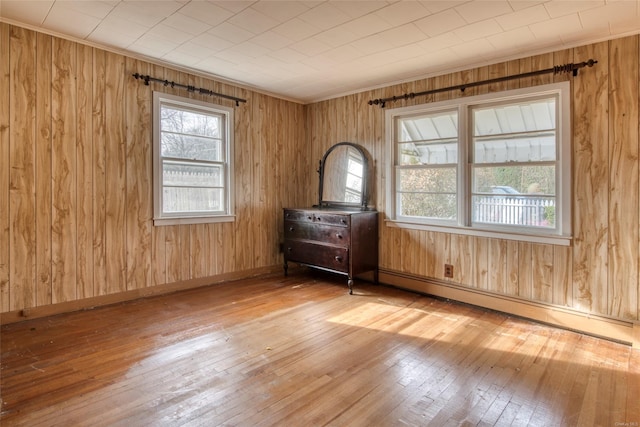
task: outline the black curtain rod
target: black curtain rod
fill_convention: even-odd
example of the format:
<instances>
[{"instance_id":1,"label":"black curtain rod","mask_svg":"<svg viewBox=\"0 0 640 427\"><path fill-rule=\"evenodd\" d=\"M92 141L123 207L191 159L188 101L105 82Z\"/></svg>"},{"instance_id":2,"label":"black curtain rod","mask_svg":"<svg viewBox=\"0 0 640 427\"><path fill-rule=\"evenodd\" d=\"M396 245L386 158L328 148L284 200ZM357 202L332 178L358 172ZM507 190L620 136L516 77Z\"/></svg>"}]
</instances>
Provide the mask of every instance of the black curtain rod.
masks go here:
<instances>
[{"instance_id":1,"label":"black curtain rod","mask_svg":"<svg viewBox=\"0 0 640 427\"><path fill-rule=\"evenodd\" d=\"M145 85L149 86L149 82L153 81L154 82L163 83L164 86L177 87L187 89L188 92L197 92L201 94L214 96L231 100L235 101L237 107L240 102L248 102L244 99L232 96L219 93L207 89L201 88L197 88L194 86L180 84L173 81L164 80L152 77L148 75L143 75L136 73L132 76L137 79L141 79L144 81Z\"/></svg>"},{"instance_id":2,"label":"black curtain rod","mask_svg":"<svg viewBox=\"0 0 640 427\"><path fill-rule=\"evenodd\" d=\"M401 100L411 99L417 96L424 96L432 94L455 90L460 90L463 92L467 88L488 84L497 83L516 79L529 77L552 73L556 74L572 72L573 76L577 76L578 70L586 66L591 67L598 62L590 58L588 61L575 64L573 63L555 66L551 68L508 76L457 85L443 88L436 89L415 93L406 93L402 95L385 98L381 98L368 101L368 105L379 105L384 109L386 103Z\"/></svg>"}]
</instances>

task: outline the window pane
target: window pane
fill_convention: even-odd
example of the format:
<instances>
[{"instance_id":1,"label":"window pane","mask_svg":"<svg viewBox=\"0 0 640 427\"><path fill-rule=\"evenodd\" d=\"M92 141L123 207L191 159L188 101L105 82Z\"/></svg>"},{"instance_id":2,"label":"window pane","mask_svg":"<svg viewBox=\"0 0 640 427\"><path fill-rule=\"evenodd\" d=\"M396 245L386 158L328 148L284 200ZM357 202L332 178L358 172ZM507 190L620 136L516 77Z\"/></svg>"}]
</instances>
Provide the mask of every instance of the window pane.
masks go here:
<instances>
[{"instance_id":1,"label":"window pane","mask_svg":"<svg viewBox=\"0 0 640 427\"><path fill-rule=\"evenodd\" d=\"M476 166L473 170L472 183L473 181L473 193L496 194L514 194L537 193L554 196L555 194L556 185L555 174L555 166L551 165L539 165L523 166L496 167L488 166Z\"/></svg>"},{"instance_id":2,"label":"window pane","mask_svg":"<svg viewBox=\"0 0 640 427\"><path fill-rule=\"evenodd\" d=\"M519 162L556 161L556 129L555 116L556 98L539 99L492 107L474 108L472 113L474 126L473 151L475 163L498 163Z\"/></svg>"},{"instance_id":3,"label":"window pane","mask_svg":"<svg viewBox=\"0 0 640 427\"><path fill-rule=\"evenodd\" d=\"M161 109L161 130L170 132L206 136L214 138L221 138L222 120L221 116L210 114L198 113L182 109L172 106L163 105Z\"/></svg>"},{"instance_id":4,"label":"window pane","mask_svg":"<svg viewBox=\"0 0 640 427\"><path fill-rule=\"evenodd\" d=\"M224 210L224 193L222 188L199 188L177 187L171 187L165 186L163 189L163 211L168 213L189 212L219 212Z\"/></svg>"},{"instance_id":5,"label":"window pane","mask_svg":"<svg viewBox=\"0 0 640 427\"><path fill-rule=\"evenodd\" d=\"M186 163L171 161L163 161L163 186L191 187L223 187L223 165L206 165L194 163Z\"/></svg>"},{"instance_id":6,"label":"window pane","mask_svg":"<svg viewBox=\"0 0 640 427\"><path fill-rule=\"evenodd\" d=\"M493 107L479 108L473 108L474 132L474 136L500 135L518 133L531 132L554 129L556 128L556 112L555 114L556 101L555 97L545 99L533 100Z\"/></svg>"},{"instance_id":7,"label":"window pane","mask_svg":"<svg viewBox=\"0 0 640 427\"><path fill-rule=\"evenodd\" d=\"M473 222L482 223L533 227L555 228L555 166L515 166L513 167L474 167L472 207Z\"/></svg>"},{"instance_id":8,"label":"window pane","mask_svg":"<svg viewBox=\"0 0 640 427\"><path fill-rule=\"evenodd\" d=\"M398 145L399 155L399 165L416 165L439 164L456 164L458 160L458 145L457 140L449 143L404 143Z\"/></svg>"},{"instance_id":9,"label":"window pane","mask_svg":"<svg viewBox=\"0 0 640 427\"><path fill-rule=\"evenodd\" d=\"M494 137L490 139L480 140L474 140L474 159L475 163L498 163L521 162L555 161L556 157L556 133L550 130L549 132L532 135L504 138Z\"/></svg>"},{"instance_id":10,"label":"window pane","mask_svg":"<svg viewBox=\"0 0 640 427\"><path fill-rule=\"evenodd\" d=\"M455 220L457 216L456 194L440 194L418 193L399 193L399 214L403 216L409 216L424 217L440 219Z\"/></svg>"},{"instance_id":11,"label":"window pane","mask_svg":"<svg viewBox=\"0 0 640 427\"><path fill-rule=\"evenodd\" d=\"M457 111L445 111L447 112L429 113L431 114L398 119L398 142L419 141L432 141L450 138L457 138L458 132L458 128Z\"/></svg>"},{"instance_id":12,"label":"window pane","mask_svg":"<svg viewBox=\"0 0 640 427\"><path fill-rule=\"evenodd\" d=\"M411 191L415 192L456 193L457 183L457 172L456 168L420 168L418 169L400 169L398 172L399 191L407 192Z\"/></svg>"},{"instance_id":13,"label":"window pane","mask_svg":"<svg viewBox=\"0 0 640 427\"><path fill-rule=\"evenodd\" d=\"M555 213L556 201L553 197L530 195L511 196L481 195L477 195L472 198L473 223L480 223L508 225L531 227L555 228Z\"/></svg>"},{"instance_id":14,"label":"window pane","mask_svg":"<svg viewBox=\"0 0 640 427\"><path fill-rule=\"evenodd\" d=\"M161 142L162 156L167 157L216 161L223 161L222 146L222 141L218 139L205 138L201 137L163 132L161 138Z\"/></svg>"}]
</instances>

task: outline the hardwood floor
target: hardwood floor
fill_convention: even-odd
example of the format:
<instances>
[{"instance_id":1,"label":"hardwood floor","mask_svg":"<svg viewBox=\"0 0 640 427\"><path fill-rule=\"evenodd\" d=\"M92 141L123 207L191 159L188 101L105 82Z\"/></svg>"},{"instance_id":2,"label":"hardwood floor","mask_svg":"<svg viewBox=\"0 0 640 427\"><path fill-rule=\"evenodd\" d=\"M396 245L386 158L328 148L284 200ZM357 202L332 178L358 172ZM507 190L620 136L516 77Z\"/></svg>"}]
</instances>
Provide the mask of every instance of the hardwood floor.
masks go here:
<instances>
[{"instance_id":1,"label":"hardwood floor","mask_svg":"<svg viewBox=\"0 0 640 427\"><path fill-rule=\"evenodd\" d=\"M349 296L343 278L319 273L295 273L286 278L278 276L222 284L90 310L1 326L1 425L6 426L74 425L89 426L232 426L357 426L434 425L639 426L640 416L640 352L626 346L468 306L356 281L353 296Z\"/></svg>"}]
</instances>

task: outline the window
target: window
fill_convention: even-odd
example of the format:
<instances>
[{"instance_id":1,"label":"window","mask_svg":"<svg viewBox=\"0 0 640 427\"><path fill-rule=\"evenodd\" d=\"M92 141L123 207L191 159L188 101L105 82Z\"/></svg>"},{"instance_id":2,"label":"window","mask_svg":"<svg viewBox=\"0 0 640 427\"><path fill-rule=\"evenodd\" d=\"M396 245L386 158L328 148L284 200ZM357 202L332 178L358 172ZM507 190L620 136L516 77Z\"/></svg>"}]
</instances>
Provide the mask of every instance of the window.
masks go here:
<instances>
[{"instance_id":1,"label":"window","mask_svg":"<svg viewBox=\"0 0 640 427\"><path fill-rule=\"evenodd\" d=\"M448 231L565 244L570 236L570 157L569 82L459 99L437 103L386 110L389 148L387 209L393 221L401 226L448 227Z\"/></svg>"},{"instance_id":2,"label":"window","mask_svg":"<svg viewBox=\"0 0 640 427\"><path fill-rule=\"evenodd\" d=\"M186 223L233 221L232 179L233 109L186 98L154 92L154 225L164 225Z\"/></svg>"}]
</instances>

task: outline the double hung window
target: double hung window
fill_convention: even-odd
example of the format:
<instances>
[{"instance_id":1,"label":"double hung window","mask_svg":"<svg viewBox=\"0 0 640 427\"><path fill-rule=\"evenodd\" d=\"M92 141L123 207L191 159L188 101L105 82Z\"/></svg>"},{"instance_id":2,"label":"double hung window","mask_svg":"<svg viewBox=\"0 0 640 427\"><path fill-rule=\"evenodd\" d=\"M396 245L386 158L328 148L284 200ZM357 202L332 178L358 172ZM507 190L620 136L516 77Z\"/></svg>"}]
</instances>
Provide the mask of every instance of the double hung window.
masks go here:
<instances>
[{"instance_id":1,"label":"double hung window","mask_svg":"<svg viewBox=\"0 0 640 427\"><path fill-rule=\"evenodd\" d=\"M404 226L448 227L448 231L528 240L527 236L546 236L557 243L570 238L570 153L569 82L463 98L450 101L388 110L386 114L389 152L387 199L387 209L393 221Z\"/></svg>"},{"instance_id":2,"label":"double hung window","mask_svg":"<svg viewBox=\"0 0 640 427\"><path fill-rule=\"evenodd\" d=\"M159 225L168 224L229 221L233 220L232 184L233 110L229 108L181 97L154 92L154 224Z\"/></svg>"}]
</instances>

